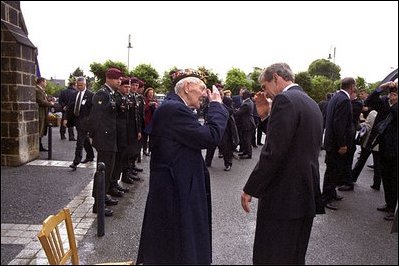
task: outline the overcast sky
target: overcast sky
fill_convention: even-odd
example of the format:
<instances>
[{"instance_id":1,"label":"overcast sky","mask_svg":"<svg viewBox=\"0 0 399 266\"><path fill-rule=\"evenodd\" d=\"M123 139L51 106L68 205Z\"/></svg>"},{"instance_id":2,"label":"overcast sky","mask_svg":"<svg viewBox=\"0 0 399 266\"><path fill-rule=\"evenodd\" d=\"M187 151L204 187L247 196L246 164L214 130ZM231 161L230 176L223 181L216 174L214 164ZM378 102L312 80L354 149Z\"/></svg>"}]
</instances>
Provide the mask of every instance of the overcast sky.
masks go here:
<instances>
[{"instance_id":1,"label":"overcast sky","mask_svg":"<svg viewBox=\"0 0 399 266\"><path fill-rule=\"evenodd\" d=\"M228 70L235 66L248 74L256 66L262 68L277 62L287 62L295 73L306 71L310 63L317 59L326 58L336 48L335 63L341 67L341 77L352 76L361 76L368 82L377 82L398 66L398 2L247 2L139 2L135 1L123 2L114 1L110 2L59 2L21 1L21 7L31 41L38 47L39 54L38 58L42 76L48 78L66 79L79 66L86 75L92 76L89 65L94 62L103 63L109 59L128 64L128 37L131 33L130 70L141 63L150 64L162 75L167 70L174 66L181 68L195 68L202 66L211 69L224 80Z\"/></svg>"}]
</instances>

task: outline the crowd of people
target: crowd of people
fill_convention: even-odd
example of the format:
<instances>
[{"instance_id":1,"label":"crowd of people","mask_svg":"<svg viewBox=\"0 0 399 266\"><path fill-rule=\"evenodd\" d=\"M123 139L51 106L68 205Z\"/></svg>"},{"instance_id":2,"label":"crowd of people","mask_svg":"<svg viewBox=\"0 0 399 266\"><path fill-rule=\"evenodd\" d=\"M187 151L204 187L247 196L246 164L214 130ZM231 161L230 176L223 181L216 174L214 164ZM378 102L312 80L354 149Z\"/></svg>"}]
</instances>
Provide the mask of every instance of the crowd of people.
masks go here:
<instances>
[{"instance_id":1,"label":"crowd of people","mask_svg":"<svg viewBox=\"0 0 399 266\"><path fill-rule=\"evenodd\" d=\"M337 191L353 191L357 180L370 154L373 154L374 178L371 188L379 191L382 180L386 204L376 209L387 213L384 219L393 220L397 199L397 82L385 82L369 95L364 91L358 94L355 78L342 78L340 90L326 95L326 100L318 104L297 84L291 68L285 63L275 63L264 69L258 79L263 89L255 94L243 87L235 97L219 83L207 89L202 73L192 69L177 70L171 74L173 88L161 105L156 101L154 88L144 86L144 82L135 77L125 77L119 69L111 68L106 71L105 83L95 94L87 89L85 77L79 77L59 96L63 114L60 136L64 141L67 128L69 140L74 140L73 127L77 130L75 156L70 167L75 171L78 164L95 160L93 146L97 152L97 162L105 162L105 216L112 216L114 211L108 207L119 203L114 197L121 197L130 190L119 182L131 184L142 179L137 175L143 170L135 164L141 160L141 155L150 156L149 190L146 204L138 254L136 264L212 264L212 225L210 175L209 170L217 147L227 172L231 170L234 159L252 159L252 148L262 145L262 150L256 166L249 175L241 196L241 204L244 211L249 213L252 198L258 198L258 204L253 256L253 264L304 264L315 214L325 214L325 209L338 210L337 202L343 198ZM45 93L45 79L39 78L36 87L40 125L45 125L48 109L55 104ZM324 181L321 186L318 157L322 149L326 150ZM96 179L93 186L93 213L98 212ZM203 107L204 123L200 122L195 111ZM361 146L361 152L352 170L357 144ZM40 126L40 140L45 133ZM261 143L262 133L266 135L265 142ZM83 161L83 148L87 156ZM40 141L40 151L45 150ZM201 153L205 148L205 159Z\"/></svg>"}]
</instances>

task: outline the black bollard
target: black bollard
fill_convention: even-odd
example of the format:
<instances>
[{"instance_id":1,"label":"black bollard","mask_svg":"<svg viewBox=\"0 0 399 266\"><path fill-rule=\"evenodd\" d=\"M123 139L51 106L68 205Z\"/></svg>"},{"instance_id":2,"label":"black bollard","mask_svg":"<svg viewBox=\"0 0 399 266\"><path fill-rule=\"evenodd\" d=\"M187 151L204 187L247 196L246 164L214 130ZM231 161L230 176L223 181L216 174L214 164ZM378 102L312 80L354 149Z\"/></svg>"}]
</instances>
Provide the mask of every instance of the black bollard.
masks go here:
<instances>
[{"instance_id":1,"label":"black bollard","mask_svg":"<svg viewBox=\"0 0 399 266\"><path fill-rule=\"evenodd\" d=\"M48 126L48 160L52 160L52 125L53 127L52 123L49 123Z\"/></svg>"},{"instance_id":2,"label":"black bollard","mask_svg":"<svg viewBox=\"0 0 399 266\"><path fill-rule=\"evenodd\" d=\"M96 200L97 204L97 236L104 236L105 232L104 228L105 222L105 165L102 161L97 164L97 170L95 174L96 181L97 185L97 196Z\"/></svg>"}]
</instances>

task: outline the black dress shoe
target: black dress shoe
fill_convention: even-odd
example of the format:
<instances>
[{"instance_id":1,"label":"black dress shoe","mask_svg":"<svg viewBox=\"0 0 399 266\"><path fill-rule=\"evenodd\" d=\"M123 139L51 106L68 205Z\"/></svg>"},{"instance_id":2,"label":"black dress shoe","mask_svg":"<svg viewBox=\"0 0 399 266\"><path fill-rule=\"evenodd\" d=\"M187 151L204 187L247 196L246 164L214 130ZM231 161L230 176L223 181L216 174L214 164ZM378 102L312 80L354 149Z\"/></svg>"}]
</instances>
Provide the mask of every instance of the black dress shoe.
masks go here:
<instances>
[{"instance_id":1,"label":"black dress shoe","mask_svg":"<svg viewBox=\"0 0 399 266\"><path fill-rule=\"evenodd\" d=\"M118 200L110 198L111 197L106 196L105 203L106 207L107 206L117 205L118 204Z\"/></svg>"},{"instance_id":2,"label":"black dress shoe","mask_svg":"<svg viewBox=\"0 0 399 266\"><path fill-rule=\"evenodd\" d=\"M339 195L336 195L333 199L333 200L338 201L342 200L344 197Z\"/></svg>"},{"instance_id":3,"label":"black dress shoe","mask_svg":"<svg viewBox=\"0 0 399 266\"><path fill-rule=\"evenodd\" d=\"M104 215L108 217L113 216L113 211L111 209L105 208L104 211ZM93 205L93 209L92 211L93 213L97 213L97 206L95 205Z\"/></svg>"},{"instance_id":4,"label":"black dress shoe","mask_svg":"<svg viewBox=\"0 0 399 266\"><path fill-rule=\"evenodd\" d=\"M61 135L61 140L65 140L66 139L65 135Z\"/></svg>"},{"instance_id":5,"label":"black dress shoe","mask_svg":"<svg viewBox=\"0 0 399 266\"><path fill-rule=\"evenodd\" d=\"M130 178L126 176L127 177L122 177L121 181L128 184L134 184L134 181Z\"/></svg>"},{"instance_id":6,"label":"black dress shoe","mask_svg":"<svg viewBox=\"0 0 399 266\"><path fill-rule=\"evenodd\" d=\"M69 141L77 141L74 137L73 138L69 138Z\"/></svg>"},{"instance_id":7,"label":"black dress shoe","mask_svg":"<svg viewBox=\"0 0 399 266\"><path fill-rule=\"evenodd\" d=\"M230 171L231 170L231 166L229 165L230 166L226 166L224 170L225 171Z\"/></svg>"},{"instance_id":8,"label":"black dress shoe","mask_svg":"<svg viewBox=\"0 0 399 266\"><path fill-rule=\"evenodd\" d=\"M108 194L115 197L123 197L124 192L123 194L123 192L118 190L116 187L111 187L108 193Z\"/></svg>"},{"instance_id":9,"label":"black dress shoe","mask_svg":"<svg viewBox=\"0 0 399 266\"><path fill-rule=\"evenodd\" d=\"M253 156L246 154L242 154L244 155L240 155L239 158L242 159L251 159L252 157Z\"/></svg>"},{"instance_id":10,"label":"black dress shoe","mask_svg":"<svg viewBox=\"0 0 399 266\"><path fill-rule=\"evenodd\" d=\"M77 170L77 165L73 164L69 165L69 167L73 169L73 171Z\"/></svg>"},{"instance_id":11,"label":"black dress shoe","mask_svg":"<svg viewBox=\"0 0 399 266\"><path fill-rule=\"evenodd\" d=\"M135 181L142 181L142 179L140 177L133 175L128 178L130 178Z\"/></svg>"},{"instance_id":12,"label":"black dress shoe","mask_svg":"<svg viewBox=\"0 0 399 266\"><path fill-rule=\"evenodd\" d=\"M257 145L262 146L263 146L263 143L259 142L258 141Z\"/></svg>"},{"instance_id":13,"label":"black dress shoe","mask_svg":"<svg viewBox=\"0 0 399 266\"><path fill-rule=\"evenodd\" d=\"M115 187L120 191L125 192L123 193L128 193L129 192L129 188L124 188L118 184L116 184Z\"/></svg>"},{"instance_id":14,"label":"black dress shoe","mask_svg":"<svg viewBox=\"0 0 399 266\"><path fill-rule=\"evenodd\" d=\"M390 210L386 204L385 205L378 207L377 208L378 211L387 212L391 211Z\"/></svg>"},{"instance_id":15,"label":"black dress shoe","mask_svg":"<svg viewBox=\"0 0 399 266\"><path fill-rule=\"evenodd\" d=\"M340 191L353 191L354 189L354 185L344 185L340 187L337 189Z\"/></svg>"},{"instance_id":16,"label":"black dress shoe","mask_svg":"<svg viewBox=\"0 0 399 266\"><path fill-rule=\"evenodd\" d=\"M94 158L90 159L86 158L85 160L81 161L81 163L85 163L94 161Z\"/></svg>"},{"instance_id":17,"label":"black dress shoe","mask_svg":"<svg viewBox=\"0 0 399 266\"><path fill-rule=\"evenodd\" d=\"M373 184L374 185L369 186L373 189L379 191L380 189L380 187Z\"/></svg>"},{"instance_id":18,"label":"black dress shoe","mask_svg":"<svg viewBox=\"0 0 399 266\"><path fill-rule=\"evenodd\" d=\"M389 212L384 218L384 220L391 221L393 221L395 217L395 214L393 212Z\"/></svg>"},{"instance_id":19,"label":"black dress shoe","mask_svg":"<svg viewBox=\"0 0 399 266\"><path fill-rule=\"evenodd\" d=\"M137 172L143 172L143 169L141 168L139 168L135 166L134 166L130 169L132 169Z\"/></svg>"},{"instance_id":20,"label":"black dress shoe","mask_svg":"<svg viewBox=\"0 0 399 266\"><path fill-rule=\"evenodd\" d=\"M325 207L332 210L338 210L338 206L331 202L330 202L326 204Z\"/></svg>"}]
</instances>

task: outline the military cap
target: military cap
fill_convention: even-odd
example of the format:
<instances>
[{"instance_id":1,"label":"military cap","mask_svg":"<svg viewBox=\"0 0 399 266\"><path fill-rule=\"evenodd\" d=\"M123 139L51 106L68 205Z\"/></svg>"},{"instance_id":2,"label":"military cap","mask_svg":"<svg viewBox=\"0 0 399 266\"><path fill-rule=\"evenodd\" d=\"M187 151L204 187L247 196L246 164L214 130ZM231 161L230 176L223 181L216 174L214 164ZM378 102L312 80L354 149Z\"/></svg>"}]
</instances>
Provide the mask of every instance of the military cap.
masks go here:
<instances>
[{"instance_id":1,"label":"military cap","mask_svg":"<svg viewBox=\"0 0 399 266\"><path fill-rule=\"evenodd\" d=\"M123 74L119 69L115 68L109 68L106 72L106 77L112 79L118 79L123 76Z\"/></svg>"},{"instance_id":2,"label":"military cap","mask_svg":"<svg viewBox=\"0 0 399 266\"><path fill-rule=\"evenodd\" d=\"M130 85L130 78L123 77L121 81L121 85Z\"/></svg>"},{"instance_id":3,"label":"military cap","mask_svg":"<svg viewBox=\"0 0 399 266\"><path fill-rule=\"evenodd\" d=\"M200 79L205 82L204 79L205 79L205 75L201 72L197 70L193 69L180 69L182 70L177 70L171 73L171 78L173 87L181 80L188 77L195 77Z\"/></svg>"}]
</instances>

